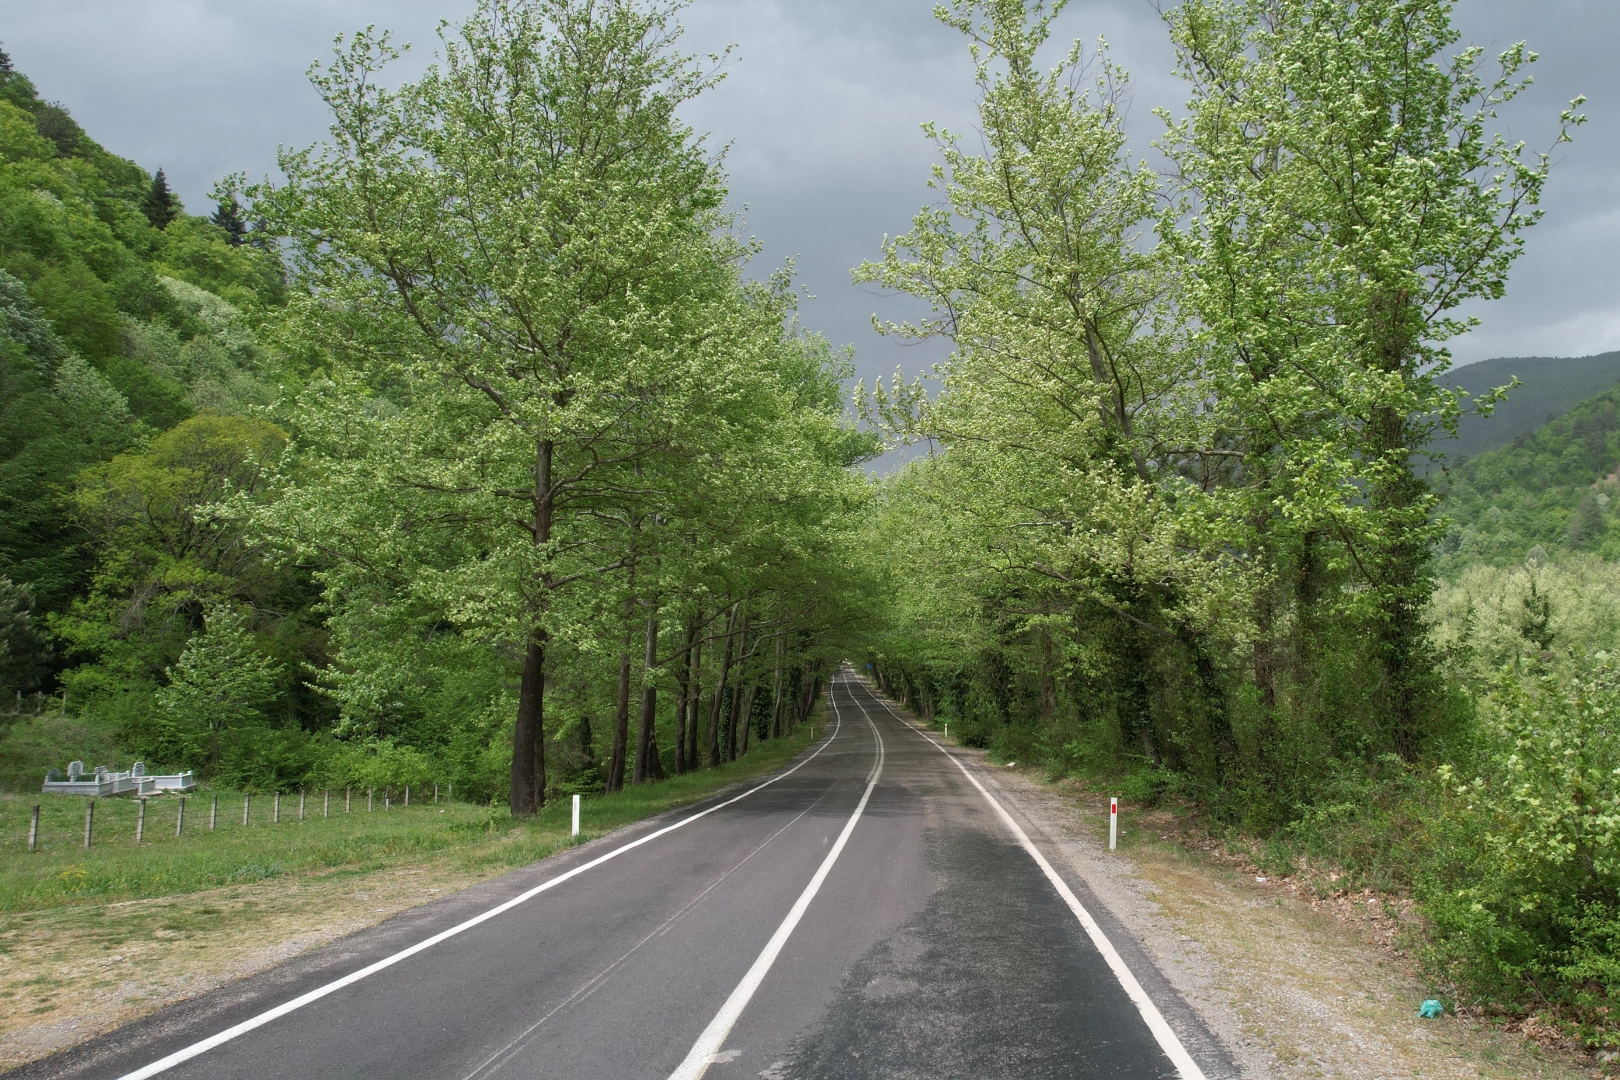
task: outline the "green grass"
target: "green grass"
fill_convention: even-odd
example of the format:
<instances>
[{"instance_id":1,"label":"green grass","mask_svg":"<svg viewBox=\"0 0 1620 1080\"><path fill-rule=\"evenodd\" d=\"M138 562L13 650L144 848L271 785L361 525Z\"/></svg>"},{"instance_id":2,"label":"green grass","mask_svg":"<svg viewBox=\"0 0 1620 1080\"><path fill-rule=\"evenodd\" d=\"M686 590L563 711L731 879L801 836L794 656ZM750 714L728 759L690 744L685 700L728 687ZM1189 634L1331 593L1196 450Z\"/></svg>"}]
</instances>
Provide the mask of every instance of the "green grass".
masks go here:
<instances>
[{"instance_id":1,"label":"green grass","mask_svg":"<svg viewBox=\"0 0 1620 1080\"><path fill-rule=\"evenodd\" d=\"M272 823L272 798L253 795L249 826L242 825L243 796L236 792L199 790L186 797L184 833L175 837L176 796L149 797L143 843L134 844L138 805L129 796L95 799L93 843L83 848L85 797L0 794L0 912L19 912L189 893L291 874L339 870L359 873L436 856L448 856L460 871L495 872L535 861L571 844L569 798L559 796L531 821L515 821L505 809L430 800L423 802L414 790L409 809L396 804L385 813L380 793L368 814L363 790L355 791L352 813L344 813L342 790L332 792L331 817L322 817L322 792L308 793L303 821L298 820L298 794L282 795L280 823ZM781 767L809 744L807 728L787 738L756 743L744 759L721 767L583 800L581 842ZM42 808L38 851L27 852L28 821L35 804ZM217 828L207 829L213 795L220 797Z\"/></svg>"}]
</instances>

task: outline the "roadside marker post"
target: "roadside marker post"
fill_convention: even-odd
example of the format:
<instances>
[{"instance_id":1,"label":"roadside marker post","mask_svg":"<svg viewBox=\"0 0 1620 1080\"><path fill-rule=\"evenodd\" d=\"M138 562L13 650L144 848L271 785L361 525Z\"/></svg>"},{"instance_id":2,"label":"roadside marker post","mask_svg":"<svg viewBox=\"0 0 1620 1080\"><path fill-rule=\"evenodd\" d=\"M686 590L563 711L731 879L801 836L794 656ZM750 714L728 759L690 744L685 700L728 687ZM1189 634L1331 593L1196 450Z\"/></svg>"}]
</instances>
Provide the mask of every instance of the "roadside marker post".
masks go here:
<instances>
[{"instance_id":1,"label":"roadside marker post","mask_svg":"<svg viewBox=\"0 0 1620 1080\"><path fill-rule=\"evenodd\" d=\"M323 818L329 818L330 814L330 792L329 788L323 788Z\"/></svg>"},{"instance_id":2,"label":"roadside marker post","mask_svg":"<svg viewBox=\"0 0 1620 1080\"><path fill-rule=\"evenodd\" d=\"M1115 850L1117 842L1118 802L1118 797L1110 797L1109 850Z\"/></svg>"},{"instance_id":3,"label":"roadside marker post","mask_svg":"<svg viewBox=\"0 0 1620 1080\"><path fill-rule=\"evenodd\" d=\"M577 793L572 796L572 836L577 837L580 832L581 795Z\"/></svg>"},{"instance_id":4,"label":"roadside marker post","mask_svg":"<svg viewBox=\"0 0 1620 1080\"><path fill-rule=\"evenodd\" d=\"M178 797L175 836L178 837L182 836L185 809L185 796L182 795Z\"/></svg>"},{"instance_id":5,"label":"roadside marker post","mask_svg":"<svg viewBox=\"0 0 1620 1080\"><path fill-rule=\"evenodd\" d=\"M91 847L92 839L94 802L93 799L86 803L86 812L83 845L87 850Z\"/></svg>"},{"instance_id":6,"label":"roadside marker post","mask_svg":"<svg viewBox=\"0 0 1620 1080\"><path fill-rule=\"evenodd\" d=\"M305 792L301 787L299 794L299 821L302 822L305 820Z\"/></svg>"},{"instance_id":7,"label":"roadside marker post","mask_svg":"<svg viewBox=\"0 0 1620 1080\"><path fill-rule=\"evenodd\" d=\"M138 804L137 819L135 837L135 842L137 845L142 843L144 834L144 824L146 813L146 805L147 801L145 797L142 797L137 800Z\"/></svg>"},{"instance_id":8,"label":"roadside marker post","mask_svg":"<svg viewBox=\"0 0 1620 1080\"><path fill-rule=\"evenodd\" d=\"M251 793L244 793L243 816L243 823L244 827L248 826L249 822Z\"/></svg>"},{"instance_id":9,"label":"roadside marker post","mask_svg":"<svg viewBox=\"0 0 1620 1080\"><path fill-rule=\"evenodd\" d=\"M374 811L374 788L368 786L367 795L367 809L368 813Z\"/></svg>"},{"instance_id":10,"label":"roadside marker post","mask_svg":"<svg viewBox=\"0 0 1620 1080\"><path fill-rule=\"evenodd\" d=\"M218 811L219 796L215 793L212 797L209 825L209 830L213 831L216 827Z\"/></svg>"},{"instance_id":11,"label":"roadside marker post","mask_svg":"<svg viewBox=\"0 0 1620 1080\"><path fill-rule=\"evenodd\" d=\"M278 790L273 796L273 809L272 824L279 824L279 808L280 794Z\"/></svg>"},{"instance_id":12,"label":"roadside marker post","mask_svg":"<svg viewBox=\"0 0 1620 1080\"><path fill-rule=\"evenodd\" d=\"M28 849L31 853L37 851L37 843L41 807L37 803L33 808L28 839Z\"/></svg>"}]
</instances>

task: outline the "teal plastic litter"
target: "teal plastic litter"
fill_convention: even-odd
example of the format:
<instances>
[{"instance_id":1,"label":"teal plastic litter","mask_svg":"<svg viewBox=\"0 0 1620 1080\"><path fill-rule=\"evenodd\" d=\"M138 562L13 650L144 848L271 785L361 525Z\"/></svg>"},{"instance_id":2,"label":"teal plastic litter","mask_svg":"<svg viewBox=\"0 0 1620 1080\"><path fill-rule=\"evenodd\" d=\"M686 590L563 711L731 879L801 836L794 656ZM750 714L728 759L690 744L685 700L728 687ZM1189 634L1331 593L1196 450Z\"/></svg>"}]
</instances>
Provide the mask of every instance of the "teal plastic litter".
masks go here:
<instances>
[{"instance_id":1,"label":"teal plastic litter","mask_svg":"<svg viewBox=\"0 0 1620 1080\"><path fill-rule=\"evenodd\" d=\"M1440 1001L1433 999L1427 999L1421 1003L1418 1014L1422 1018L1438 1018L1444 1015L1444 1007Z\"/></svg>"}]
</instances>

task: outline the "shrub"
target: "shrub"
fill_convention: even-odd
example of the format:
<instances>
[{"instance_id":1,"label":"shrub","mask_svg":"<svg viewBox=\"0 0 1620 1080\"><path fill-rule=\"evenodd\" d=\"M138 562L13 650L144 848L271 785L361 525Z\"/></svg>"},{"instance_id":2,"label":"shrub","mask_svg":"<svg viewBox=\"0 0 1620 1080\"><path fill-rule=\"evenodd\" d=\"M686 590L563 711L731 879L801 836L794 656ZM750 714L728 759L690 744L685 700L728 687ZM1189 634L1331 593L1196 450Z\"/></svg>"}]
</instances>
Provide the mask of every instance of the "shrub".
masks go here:
<instances>
[{"instance_id":1,"label":"shrub","mask_svg":"<svg viewBox=\"0 0 1620 1080\"><path fill-rule=\"evenodd\" d=\"M1562 670L1531 677L1503 677L1486 700L1481 716L1486 742L1475 777L1464 781L1451 766L1439 770L1448 797L1432 827L1435 860L1419 879L1419 897L1434 925L1433 954L1467 989L1499 1002L1528 996L1570 1007L1592 1019L1601 1018L1620 991L1620 966L1614 949L1620 937L1620 735L1620 669L1603 653L1590 664L1574 660Z\"/></svg>"}]
</instances>

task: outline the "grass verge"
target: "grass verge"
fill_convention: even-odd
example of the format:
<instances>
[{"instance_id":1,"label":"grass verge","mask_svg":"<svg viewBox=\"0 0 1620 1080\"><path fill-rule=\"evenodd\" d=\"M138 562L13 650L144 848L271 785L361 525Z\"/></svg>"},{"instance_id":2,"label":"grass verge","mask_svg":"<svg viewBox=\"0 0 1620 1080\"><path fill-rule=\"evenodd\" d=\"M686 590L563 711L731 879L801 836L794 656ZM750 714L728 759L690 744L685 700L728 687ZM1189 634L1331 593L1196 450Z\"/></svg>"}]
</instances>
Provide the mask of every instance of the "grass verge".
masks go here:
<instances>
[{"instance_id":1,"label":"grass verge","mask_svg":"<svg viewBox=\"0 0 1620 1080\"><path fill-rule=\"evenodd\" d=\"M530 822L515 822L504 810L460 804L421 804L366 813L362 791L352 814L341 814L341 792L335 793L332 817L320 817L320 793L306 799L304 821L297 821L297 796L283 797L281 823L270 824L270 800L255 795L248 828L241 825L241 796L221 792L220 825L211 833L206 829L211 792L188 797L185 832L174 838L174 798L149 800L145 843L133 844L135 806L126 799L97 800L95 844L82 849L83 798L44 811L45 797L0 796L0 1068L15 1067L388 918L393 914L571 847L569 800L561 797ZM580 843L782 767L810 744L806 727L791 736L756 744L740 762L584 801ZM26 852L27 817L39 802L46 843L33 855Z\"/></svg>"}]
</instances>

